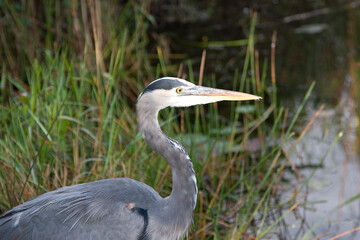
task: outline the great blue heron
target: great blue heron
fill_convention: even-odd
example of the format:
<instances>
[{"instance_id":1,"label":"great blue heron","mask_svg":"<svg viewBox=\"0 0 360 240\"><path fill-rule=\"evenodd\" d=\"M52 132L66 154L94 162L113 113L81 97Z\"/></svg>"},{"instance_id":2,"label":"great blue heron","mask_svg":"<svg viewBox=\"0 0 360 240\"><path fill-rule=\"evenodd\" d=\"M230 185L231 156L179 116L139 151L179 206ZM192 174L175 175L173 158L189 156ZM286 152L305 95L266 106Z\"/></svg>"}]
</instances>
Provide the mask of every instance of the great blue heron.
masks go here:
<instances>
[{"instance_id":1,"label":"great blue heron","mask_svg":"<svg viewBox=\"0 0 360 240\"><path fill-rule=\"evenodd\" d=\"M138 98L137 109L137 115L140 131L147 144L166 159L172 170L172 179L173 187L170 196L163 198L153 189L147 185L132 179L124 178L109 179L65 187L43 194L12 209L0 216L0 239L5 240L20 239L25 240L50 239L54 240L75 239L106 239L129 240L173 240L178 239L184 234L192 220L193 211L196 205L197 193L196 177L191 160L181 144L165 135L161 130L157 120L159 110L168 107L184 107L226 100L255 100L261 98L253 95L237 92L197 86L183 79L166 77L154 81L148 85Z\"/></svg>"}]
</instances>

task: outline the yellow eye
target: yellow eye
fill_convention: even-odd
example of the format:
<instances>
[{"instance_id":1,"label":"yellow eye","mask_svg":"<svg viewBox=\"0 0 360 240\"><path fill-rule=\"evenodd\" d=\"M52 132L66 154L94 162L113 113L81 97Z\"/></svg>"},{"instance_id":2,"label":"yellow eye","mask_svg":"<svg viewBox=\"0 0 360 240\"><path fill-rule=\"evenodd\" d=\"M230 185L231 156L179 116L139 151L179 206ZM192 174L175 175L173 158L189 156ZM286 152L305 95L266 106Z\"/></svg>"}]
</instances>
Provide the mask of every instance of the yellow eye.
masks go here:
<instances>
[{"instance_id":1,"label":"yellow eye","mask_svg":"<svg viewBox=\"0 0 360 240\"><path fill-rule=\"evenodd\" d=\"M178 94L182 92L184 90L180 87L176 89L176 93L178 93Z\"/></svg>"}]
</instances>

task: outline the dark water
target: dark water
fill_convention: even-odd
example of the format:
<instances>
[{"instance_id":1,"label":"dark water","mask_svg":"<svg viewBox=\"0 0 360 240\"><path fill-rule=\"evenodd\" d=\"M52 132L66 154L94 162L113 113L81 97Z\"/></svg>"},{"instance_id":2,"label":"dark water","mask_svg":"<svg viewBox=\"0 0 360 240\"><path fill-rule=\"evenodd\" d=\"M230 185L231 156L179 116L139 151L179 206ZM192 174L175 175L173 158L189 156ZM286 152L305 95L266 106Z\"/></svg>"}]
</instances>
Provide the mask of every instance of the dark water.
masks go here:
<instances>
[{"instance_id":1,"label":"dark water","mask_svg":"<svg viewBox=\"0 0 360 240\"><path fill-rule=\"evenodd\" d=\"M359 198L341 207L340 205L360 193L359 142L360 136L359 115L360 51L360 1L302 1L298 3L288 3L273 0L271 4L256 1L246 4L241 1L181 2L176 6L163 4L154 9L154 13L158 18L158 30L170 38L172 43L169 47L172 53L184 53L196 63L200 62L202 47L194 46L194 42L209 41L228 41L246 38L249 27L249 16L251 11L256 10L258 14L256 29L256 47L260 52L260 60L270 57L270 47L272 34L276 30L276 76L280 99L290 110L298 107L307 89L314 80L316 87L296 128L297 132L301 132L320 107L326 105L302 140L296 145L290 157L296 166L314 166L318 165L333 141L338 135L342 135L318 169L311 167L298 169L302 178L288 175L291 182L283 185L284 201L288 199L296 188L300 185L316 170L314 175L307 184L307 188L302 190L297 200L305 199L297 210L289 214L279 226L278 231L281 239L300 239L309 229L315 228L311 234L305 235L304 239L326 239L360 226L360 202ZM235 67L241 69L246 47L239 46L207 48L207 55L205 73L210 73L215 75L219 85L231 84ZM360 239L360 230L357 230L338 239ZM295 142L286 145L289 150Z\"/></svg>"}]
</instances>

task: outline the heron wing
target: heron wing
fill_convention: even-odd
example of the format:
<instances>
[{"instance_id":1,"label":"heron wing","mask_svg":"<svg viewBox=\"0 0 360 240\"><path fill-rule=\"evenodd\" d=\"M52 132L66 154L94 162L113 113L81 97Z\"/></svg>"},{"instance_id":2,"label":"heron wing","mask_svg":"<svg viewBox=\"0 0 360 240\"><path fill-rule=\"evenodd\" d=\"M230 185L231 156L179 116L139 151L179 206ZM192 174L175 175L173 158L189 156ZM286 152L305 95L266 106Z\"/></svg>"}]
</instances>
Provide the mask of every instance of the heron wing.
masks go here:
<instances>
[{"instance_id":1,"label":"heron wing","mask_svg":"<svg viewBox=\"0 0 360 240\"><path fill-rule=\"evenodd\" d=\"M161 198L158 193L148 186L140 182L130 179L121 178L117 179L110 179L61 188L51 192L46 193L20 205L5 213L0 218L0 236L4 239L105 239L136 239L142 234L145 224L143 216L137 211L133 211L129 204L137 209L147 209L157 204Z\"/></svg>"}]
</instances>

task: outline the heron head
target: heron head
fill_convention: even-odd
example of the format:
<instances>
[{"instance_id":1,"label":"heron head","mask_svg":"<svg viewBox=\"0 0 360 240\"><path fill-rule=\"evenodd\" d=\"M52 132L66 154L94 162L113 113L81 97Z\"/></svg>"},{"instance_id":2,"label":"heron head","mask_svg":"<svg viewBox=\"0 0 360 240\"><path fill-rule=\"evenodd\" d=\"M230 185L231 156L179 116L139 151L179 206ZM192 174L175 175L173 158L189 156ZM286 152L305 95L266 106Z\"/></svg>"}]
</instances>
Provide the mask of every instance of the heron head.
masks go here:
<instances>
[{"instance_id":1,"label":"heron head","mask_svg":"<svg viewBox=\"0 0 360 240\"><path fill-rule=\"evenodd\" d=\"M167 107L184 107L221 101L233 101L256 100L262 99L260 97L240 92L219 89L200 86L198 86L183 79L168 77L164 77L151 82L140 95L138 99L138 104L150 105L152 109L160 110Z\"/></svg>"}]
</instances>

